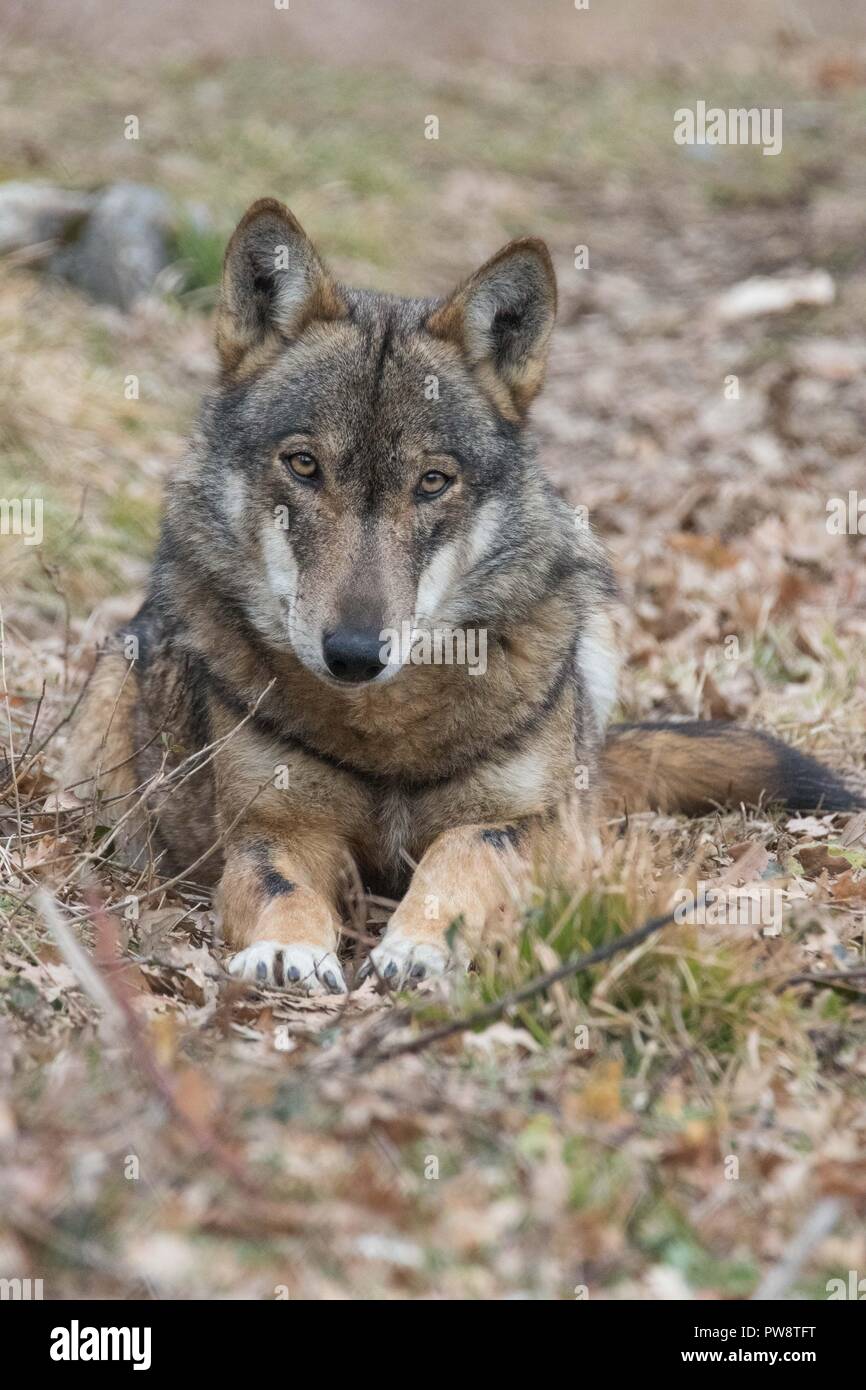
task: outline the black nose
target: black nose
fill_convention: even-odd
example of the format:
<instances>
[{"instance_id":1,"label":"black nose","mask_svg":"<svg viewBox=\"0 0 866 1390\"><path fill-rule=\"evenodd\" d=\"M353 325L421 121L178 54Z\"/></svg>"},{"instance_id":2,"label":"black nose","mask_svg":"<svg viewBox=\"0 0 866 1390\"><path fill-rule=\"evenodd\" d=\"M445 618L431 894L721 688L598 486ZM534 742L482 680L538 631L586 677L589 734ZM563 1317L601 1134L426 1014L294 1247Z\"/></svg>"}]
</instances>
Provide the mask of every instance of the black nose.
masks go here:
<instances>
[{"instance_id":1,"label":"black nose","mask_svg":"<svg viewBox=\"0 0 866 1390\"><path fill-rule=\"evenodd\" d=\"M387 663L381 660L380 655L383 643L379 630L342 628L326 634L323 640L323 651L327 667L335 678L345 683L364 683L372 680L382 671Z\"/></svg>"}]
</instances>

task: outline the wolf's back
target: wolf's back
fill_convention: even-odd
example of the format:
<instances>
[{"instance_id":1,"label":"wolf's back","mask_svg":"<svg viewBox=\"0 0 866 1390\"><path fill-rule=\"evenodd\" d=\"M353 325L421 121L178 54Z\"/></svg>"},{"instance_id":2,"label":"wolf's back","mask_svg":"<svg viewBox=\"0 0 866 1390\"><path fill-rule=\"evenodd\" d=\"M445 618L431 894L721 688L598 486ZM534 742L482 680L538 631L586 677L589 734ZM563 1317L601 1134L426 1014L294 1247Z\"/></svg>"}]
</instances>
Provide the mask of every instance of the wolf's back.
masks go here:
<instances>
[{"instance_id":1,"label":"wolf's back","mask_svg":"<svg viewBox=\"0 0 866 1390\"><path fill-rule=\"evenodd\" d=\"M648 810L700 814L725 805L782 803L793 810L847 811L866 807L865 797L818 761L767 734L730 723L714 721L611 725L602 754L603 795L606 812L611 815Z\"/></svg>"}]
</instances>

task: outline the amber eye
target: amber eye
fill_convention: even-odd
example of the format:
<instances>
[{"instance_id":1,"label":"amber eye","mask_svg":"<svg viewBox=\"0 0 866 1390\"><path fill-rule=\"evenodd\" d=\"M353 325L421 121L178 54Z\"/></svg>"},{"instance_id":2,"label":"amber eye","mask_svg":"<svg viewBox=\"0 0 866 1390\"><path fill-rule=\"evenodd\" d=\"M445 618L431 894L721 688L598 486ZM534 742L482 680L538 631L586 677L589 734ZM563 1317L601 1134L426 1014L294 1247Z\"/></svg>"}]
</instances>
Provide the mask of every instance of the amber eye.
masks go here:
<instances>
[{"instance_id":1,"label":"amber eye","mask_svg":"<svg viewBox=\"0 0 866 1390\"><path fill-rule=\"evenodd\" d=\"M319 466L316 460L310 453L304 452L281 453L281 461L300 479L307 481L311 480L319 474Z\"/></svg>"},{"instance_id":2,"label":"amber eye","mask_svg":"<svg viewBox=\"0 0 866 1390\"><path fill-rule=\"evenodd\" d=\"M434 497L444 492L452 481L451 477L438 470L428 470L421 478L418 484L417 490L419 494L425 497Z\"/></svg>"}]
</instances>

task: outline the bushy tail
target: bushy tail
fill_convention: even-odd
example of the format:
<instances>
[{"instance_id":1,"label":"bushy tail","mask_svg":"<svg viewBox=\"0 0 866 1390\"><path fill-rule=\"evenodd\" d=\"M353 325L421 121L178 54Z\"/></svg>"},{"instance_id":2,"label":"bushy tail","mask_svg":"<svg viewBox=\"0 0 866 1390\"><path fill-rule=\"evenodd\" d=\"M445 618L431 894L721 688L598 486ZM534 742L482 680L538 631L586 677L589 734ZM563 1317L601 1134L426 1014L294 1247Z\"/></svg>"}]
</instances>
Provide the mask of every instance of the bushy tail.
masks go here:
<instances>
[{"instance_id":1,"label":"bushy tail","mask_svg":"<svg viewBox=\"0 0 866 1390\"><path fill-rule=\"evenodd\" d=\"M649 809L697 815L721 806L781 803L793 810L849 811L866 807L866 799L818 761L768 735L730 723L713 721L611 725L602 756L605 810L612 815Z\"/></svg>"}]
</instances>

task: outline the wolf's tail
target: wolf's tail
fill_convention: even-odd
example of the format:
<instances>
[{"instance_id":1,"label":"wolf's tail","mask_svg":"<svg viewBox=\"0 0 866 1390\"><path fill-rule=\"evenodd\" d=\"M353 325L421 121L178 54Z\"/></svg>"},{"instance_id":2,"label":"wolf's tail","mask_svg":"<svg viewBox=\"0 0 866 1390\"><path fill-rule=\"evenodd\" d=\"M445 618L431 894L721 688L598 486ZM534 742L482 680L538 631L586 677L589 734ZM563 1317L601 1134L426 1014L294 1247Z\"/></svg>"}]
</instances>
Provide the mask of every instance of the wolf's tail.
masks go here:
<instances>
[{"instance_id":1,"label":"wolf's tail","mask_svg":"<svg viewBox=\"0 0 866 1390\"><path fill-rule=\"evenodd\" d=\"M780 802L792 810L849 811L866 807L862 792L848 787L841 778L818 761L768 735L730 723L713 721L611 725L601 758L605 808L612 815L649 809L698 815L717 807Z\"/></svg>"}]
</instances>

